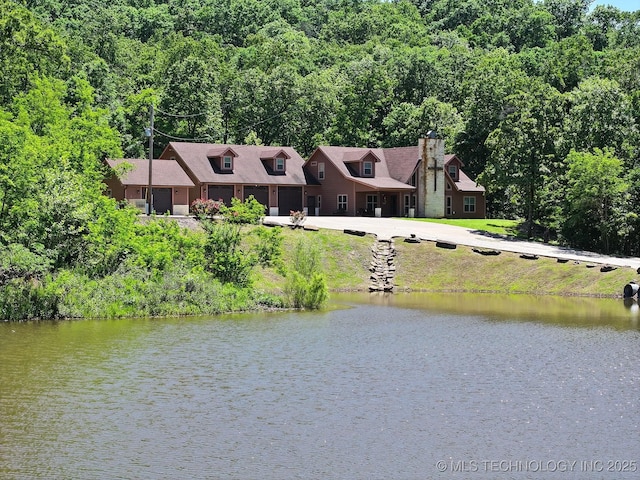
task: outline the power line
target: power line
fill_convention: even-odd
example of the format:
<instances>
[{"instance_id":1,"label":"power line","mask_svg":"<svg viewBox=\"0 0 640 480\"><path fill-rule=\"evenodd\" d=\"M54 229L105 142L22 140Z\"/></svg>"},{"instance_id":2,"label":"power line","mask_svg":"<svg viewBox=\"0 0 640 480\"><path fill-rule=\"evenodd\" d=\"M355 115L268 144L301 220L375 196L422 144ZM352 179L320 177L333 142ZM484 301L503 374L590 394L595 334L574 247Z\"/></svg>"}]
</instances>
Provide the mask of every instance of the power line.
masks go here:
<instances>
[{"instance_id":1,"label":"power line","mask_svg":"<svg viewBox=\"0 0 640 480\"><path fill-rule=\"evenodd\" d=\"M208 114L206 112L191 114L184 114L182 115L178 114L174 114L166 112L156 107L155 108L156 112L160 113L167 116L175 118L191 118L195 117L204 116Z\"/></svg>"},{"instance_id":2,"label":"power line","mask_svg":"<svg viewBox=\"0 0 640 480\"><path fill-rule=\"evenodd\" d=\"M161 131L155 128L152 130L160 135L164 136L173 140L183 141L196 142L204 142L211 141L212 137L211 136L199 138L191 138L179 137L168 134Z\"/></svg>"}]
</instances>

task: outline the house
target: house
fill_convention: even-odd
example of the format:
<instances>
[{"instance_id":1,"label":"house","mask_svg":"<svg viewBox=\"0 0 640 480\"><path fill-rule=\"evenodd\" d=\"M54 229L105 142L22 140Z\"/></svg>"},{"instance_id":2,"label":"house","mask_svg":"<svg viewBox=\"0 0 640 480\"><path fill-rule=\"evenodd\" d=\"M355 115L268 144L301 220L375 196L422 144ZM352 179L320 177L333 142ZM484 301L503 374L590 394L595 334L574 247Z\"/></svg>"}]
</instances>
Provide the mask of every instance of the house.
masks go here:
<instances>
[{"instance_id":1,"label":"house","mask_svg":"<svg viewBox=\"0 0 640 480\"><path fill-rule=\"evenodd\" d=\"M388 160L393 157L392 149L377 149L329 146L320 146L312 154L304 166L309 182L307 190L306 205L309 215L325 215L340 214L353 216L358 215L398 216L404 213L404 206L411 198L415 191L415 186L391 177ZM415 168L415 155L413 159Z\"/></svg>"},{"instance_id":2,"label":"house","mask_svg":"<svg viewBox=\"0 0 640 480\"><path fill-rule=\"evenodd\" d=\"M477 183L465 174L461 168L465 164L455 155L446 155L444 161L445 183L445 218L463 218L467 219L476 218L486 218L486 207L485 188Z\"/></svg>"},{"instance_id":3,"label":"house","mask_svg":"<svg viewBox=\"0 0 640 480\"><path fill-rule=\"evenodd\" d=\"M456 155L444 155L444 141L433 135L419 141L417 146L394 148L366 148L319 146L303 166L309 180L305 205L310 215L329 215L334 214L392 216L413 216L437 218L485 218L485 189L473 181L462 171L463 163Z\"/></svg>"},{"instance_id":4,"label":"house","mask_svg":"<svg viewBox=\"0 0 640 480\"><path fill-rule=\"evenodd\" d=\"M251 196L264 205L270 215L288 215L291 210L302 210L308 181L303 170L304 159L291 147L277 147L253 145L235 145L180 142L170 142L159 157L163 159L176 161L184 170L196 187L190 190L189 203L199 198L217 200L222 199L228 206L234 197L244 201Z\"/></svg>"},{"instance_id":5,"label":"house","mask_svg":"<svg viewBox=\"0 0 640 480\"><path fill-rule=\"evenodd\" d=\"M158 214L168 213L178 215L187 215L189 211L189 191L193 189L194 184L177 162L173 160L165 160L155 159L151 162L152 172L152 210ZM146 195L149 182L149 159L107 159L106 162L112 173L105 181L110 195L117 200L125 200L134 205L144 212L146 208Z\"/></svg>"}]
</instances>

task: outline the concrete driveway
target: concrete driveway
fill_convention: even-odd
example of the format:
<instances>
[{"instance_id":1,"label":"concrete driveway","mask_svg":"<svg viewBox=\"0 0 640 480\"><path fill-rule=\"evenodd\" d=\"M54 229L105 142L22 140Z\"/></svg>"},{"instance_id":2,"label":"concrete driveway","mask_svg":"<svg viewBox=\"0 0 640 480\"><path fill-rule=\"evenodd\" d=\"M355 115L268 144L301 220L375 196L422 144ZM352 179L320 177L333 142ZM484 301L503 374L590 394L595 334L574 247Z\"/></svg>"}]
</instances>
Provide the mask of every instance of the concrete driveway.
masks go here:
<instances>
[{"instance_id":1,"label":"concrete driveway","mask_svg":"<svg viewBox=\"0 0 640 480\"><path fill-rule=\"evenodd\" d=\"M582 262L604 264L619 266L628 266L636 269L640 268L640 258L634 257L613 257L540 243L517 240L487 234L466 228L409 219L360 217L324 216L322 217L307 217L304 225L321 228L339 230L352 229L376 235L380 239L389 239L395 237L408 237L412 234L423 240L430 241L441 241L485 249L489 249L564 259ZM283 225L290 225L289 216L267 216L264 222L273 222Z\"/></svg>"}]
</instances>

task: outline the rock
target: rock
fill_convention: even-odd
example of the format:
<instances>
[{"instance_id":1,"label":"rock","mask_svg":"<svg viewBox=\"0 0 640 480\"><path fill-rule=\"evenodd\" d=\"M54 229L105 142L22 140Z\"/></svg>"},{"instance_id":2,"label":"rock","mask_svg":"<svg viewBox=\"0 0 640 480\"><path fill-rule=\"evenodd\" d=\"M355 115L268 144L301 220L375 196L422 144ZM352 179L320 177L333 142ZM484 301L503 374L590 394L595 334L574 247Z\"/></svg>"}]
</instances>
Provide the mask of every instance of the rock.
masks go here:
<instances>
[{"instance_id":1,"label":"rock","mask_svg":"<svg viewBox=\"0 0 640 480\"><path fill-rule=\"evenodd\" d=\"M453 243L444 241L437 240L439 241L436 241L436 247L440 248L451 249L456 249L457 247L457 245Z\"/></svg>"},{"instance_id":2,"label":"rock","mask_svg":"<svg viewBox=\"0 0 640 480\"><path fill-rule=\"evenodd\" d=\"M485 250L474 248L473 247L472 251L479 254L487 256L496 256L501 254L501 252L496 250Z\"/></svg>"}]
</instances>

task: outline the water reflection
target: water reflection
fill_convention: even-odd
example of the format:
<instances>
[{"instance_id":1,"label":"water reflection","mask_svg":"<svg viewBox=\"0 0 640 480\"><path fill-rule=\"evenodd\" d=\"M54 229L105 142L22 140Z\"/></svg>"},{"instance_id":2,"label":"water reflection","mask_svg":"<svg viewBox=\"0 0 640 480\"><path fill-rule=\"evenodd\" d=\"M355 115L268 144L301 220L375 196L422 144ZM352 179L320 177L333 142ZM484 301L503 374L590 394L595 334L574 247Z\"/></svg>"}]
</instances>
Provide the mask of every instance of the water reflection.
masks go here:
<instances>
[{"instance_id":1,"label":"water reflection","mask_svg":"<svg viewBox=\"0 0 640 480\"><path fill-rule=\"evenodd\" d=\"M401 293L397 294L381 293L341 293L332 295L333 301L344 304L355 303L367 303L384 306L421 309L430 311L460 315L479 315L495 320L532 321L558 325L592 327L608 327L622 330L639 328L638 320L640 311L637 300L633 298L625 299L582 297L540 296L516 294L511 295L464 293Z\"/></svg>"}]
</instances>

